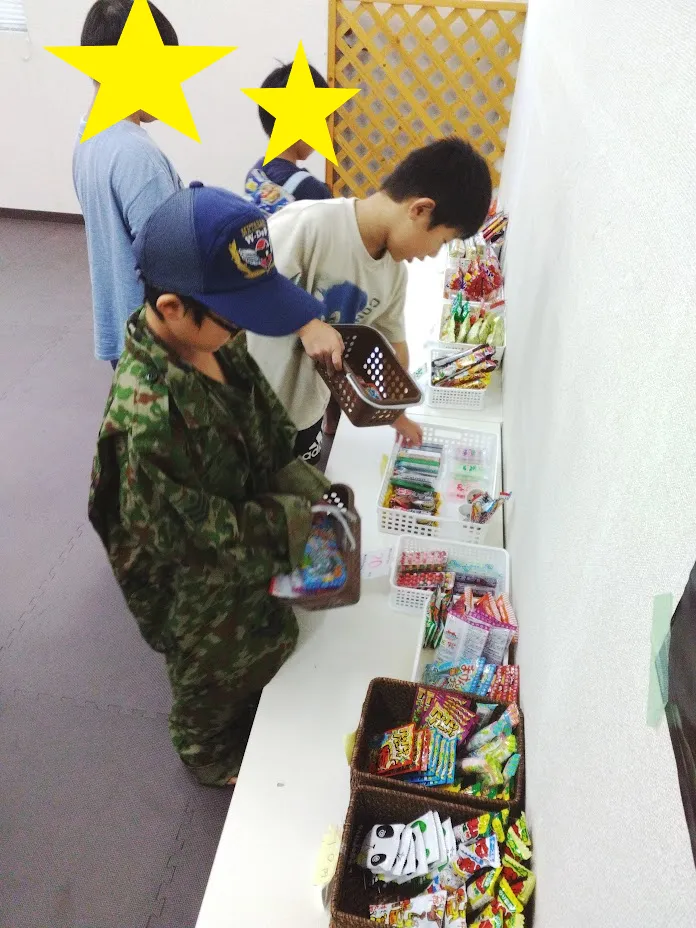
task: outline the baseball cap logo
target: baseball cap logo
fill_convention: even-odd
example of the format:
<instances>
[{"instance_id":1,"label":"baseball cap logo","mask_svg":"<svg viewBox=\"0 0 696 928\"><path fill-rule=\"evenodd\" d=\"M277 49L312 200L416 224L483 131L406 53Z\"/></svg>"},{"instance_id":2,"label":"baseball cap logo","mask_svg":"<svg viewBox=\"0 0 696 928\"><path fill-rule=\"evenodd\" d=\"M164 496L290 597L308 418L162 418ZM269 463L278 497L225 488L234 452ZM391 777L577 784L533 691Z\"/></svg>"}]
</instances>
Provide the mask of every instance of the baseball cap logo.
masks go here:
<instances>
[{"instance_id":1,"label":"baseball cap logo","mask_svg":"<svg viewBox=\"0 0 696 928\"><path fill-rule=\"evenodd\" d=\"M229 252L238 270L248 279L253 279L267 274L274 266L274 259L266 222L262 219L257 219L241 228L229 246Z\"/></svg>"}]
</instances>

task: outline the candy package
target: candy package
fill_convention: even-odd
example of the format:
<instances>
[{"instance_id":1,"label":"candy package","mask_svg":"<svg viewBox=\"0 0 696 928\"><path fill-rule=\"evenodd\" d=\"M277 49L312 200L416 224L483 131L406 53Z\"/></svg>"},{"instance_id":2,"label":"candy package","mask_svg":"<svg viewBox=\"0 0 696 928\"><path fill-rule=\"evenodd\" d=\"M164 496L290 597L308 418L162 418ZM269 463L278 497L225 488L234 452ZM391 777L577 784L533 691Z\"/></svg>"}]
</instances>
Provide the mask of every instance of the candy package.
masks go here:
<instances>
[{"instance_id":1,"label":"candy package","mask_svg":"<svg viewBox=\"0 0 696 928\"><path fill-rule=\"evenodd\" d=\"M347 577L345 562L340 549L338 538L331 519L327 513L314 513L312 521L311 532L307 542L300 566L291 574L274 577L270 584L269 591L271 595L287 598L296 598L313 593L339 590L345 585Z\"/></svg>"},{"instance_id":2,"label":"candy package","mask_svg":"<svg viewBox=\"0 0 696 928\"><path fill-rule=\"evenodd\" d=\"M311 531L300 568L291 575L293 589L297 594L338 589L344 585L346 578L345 564L340 552L336 533L327 514L314 515Z\"/></svg>"},{"instance_id":3,"label":"candy package","mask_svg":"<svg viewBox=\"0 0 696 928\"><path fill-rule=\"evenodd\" d=\"M446 276L445 298L448 298L459 290L467 301L492 301L499 292L503 284L503 278L498 260L492 249L485 247L469 259L459 257L454 268L449 271Z\"/></svg>"},{"instance_id":4,"label":"candy package","mask_svg":"<svg viewBox=\"0 0 696 928\"><path fill-rule=\"evenodd\" d=\"M361 377L355 376L354 379L361 391L370 399L374 401L383 401L384 399L377 385Z\"/></svg>"},{"instance_id":5,"label":"candy package","mask_svg":"<svg viewBox=\"0 0 696 928\"><path fill-rule=\"evenodd\" d=\"M447 893L443 891L434 893L425 893L414 898L390 903L383 903L370 906L370 921L393 928L405 928L419 924L427 924L437 928L443 924L447 899Z\"/></svg>"},{"instance_id":6,"label":"candy package","mask_svg":"<svg viewBox=\"0 0 696 928\"><path fill-rule=\"evenodd\" d=\"M445 571L448 557L446 551L417 551L415 552L405 552L401 555L400 566L401 572L433 571Z\"/></svg>"}]
</instances>

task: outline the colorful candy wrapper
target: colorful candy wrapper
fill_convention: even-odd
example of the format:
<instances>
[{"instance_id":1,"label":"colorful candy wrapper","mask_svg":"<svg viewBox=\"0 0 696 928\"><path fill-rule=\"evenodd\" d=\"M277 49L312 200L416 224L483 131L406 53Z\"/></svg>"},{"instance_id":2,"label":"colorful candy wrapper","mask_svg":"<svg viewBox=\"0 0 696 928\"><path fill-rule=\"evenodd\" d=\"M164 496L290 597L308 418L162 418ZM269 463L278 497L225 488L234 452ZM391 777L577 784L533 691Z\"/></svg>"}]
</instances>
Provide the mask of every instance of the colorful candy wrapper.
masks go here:
<instances>
[{"instance_id":1,"label":"colorful candy wrapper","mask_svg":"<svg viewBox=\"0 0 696 928\"><path fill-rule=\"evenodd\" d=\"M462 730L461 725L447 709L437 702L436 702L429 711L424 721L424 726L436 729L449 739L454 738L461 741Z\"/></svg>"},{"instance_id":2,"label":"colorful candy wrapper","mask_svg":"<svg viewBox=\"0 0 696 928\"><path fill-rule=\"evenodd\" d=\"M311 592L338 589L345 585L346 575L345 564L340 553L336 534L327 515L314 518L311 531L300 568L291 575L292 591L300 594Z\"/></svg>"},{"instance_id":3,"label":"colorful candy wrapper","mask_svg":"<svg viewBox=\"0 0 696 928\"><path fill-rule=\"evenodd\" d=\"M415 733L416 725L412 723L387 731L384 736L379 752L377 764L377 773L384 775L395 775L412 766L415 756L416 740Z\"/></svg>"},{"instance_id":4,"label":"colorful candy wrapper","mask_svg":"<svg viewBox=\"0 0 696 928\"><path fill-rule=\"evenodd\" d=\"M491 698L499 702L509 703L518 701L519 697L519 665L502 665L496 668L495 674L487 695Z\"/></svg>"},{"instance_id":5,"label":"colorful candy wrapper","mask_svg":"<svg viewBox=\"0 0 696 928\"><path fill-rule=\"evenodd\" d=\"M500 622L503 620L495 598L491 593L486 593L477 604L477 608L484 612L493 618L495 621Z\"/></svg>"},{"instance_id":6,"label":"colorful candy wrapper","mask_svg":"<svg viewBox=\"0 0 696 928\"><path fill-rule=\"evenodd\" d=\"M478 877L467 886L467 894L470 907L473 912L477 912L493 901L495 897L497 885L501 877L502 869L499 867Z\"/></svg>"},{"instance_id":7,"label":"colorful candy wrapper","mask_svg":"<svg viewBox=\"0 0 696 928\"><path fill-rule=\"evenodd\" d=\"M448 895L446 904L443 928L467 928L466 914L467 908L467 894L466 889L461 888Z\"/></svg>"},{"instance_id":8,"label":"colorful candy wrapper","mask_svg":"<svg viewBox=\"0 0 696 928\"><path fill-rule=\"evenodd\" d=\"M417 725L421 725L423 719L427 713L436 695L434 691L424 686L418 686L416 693L412 715L413 722Z\"/></svg>"},{"instance_id":9,"label":"colorful candy wrapper","mask_svg":"<svg viewBox=\"0 0 696 928\"><path fill-rule=\"evenodd\" d=\"M503 917L504 921L508 914L504 907L494 898L483 910L480 915L480 919L490 919L499 915ZM505 928L507 928L507 923L505 923Z\"/></svg>"},{"instance_id":10,"label":"colorful candy wrapper","mask_svg":"<svg viewBox=\"0 0 696 928\"><path fill-rule=\"evenodd\" d=\"M453 872L465 882L467 882L478 873L485 868L483 862L468 855L462 853L452 862Z\"/></svg>"},{"instance_id":11,"label":"colorful candy wrapper","mask_svg":"<svg viewBox=\"0 0 696 928\"><path fill-rule=\"evenodd\" d=\"M515 704L511 704L505 711L499 720L482 729L471 738L467 745L468 750L472 753L482 746L500 735L505 735L512 734L519 724L520 720L519 709Z\"/></svg>"},{"instance_id":12,"label":"colorful candy wrapper","mask_svg":"<svg viewBox=\"0 0 696 928\"><path fill-rule=\"evenodd\" d=\"M498 840L500 846L505 845L505 827L509 814L509 810L506 809L499 813L495 814L492 818L492 829Z\"/></svg>"},{"instance_id":13,"label":"colorful candy wrapper","mask_svg":"<svg viewBox=\"0 0 696 928\"><path fill-rule=\"evenodd\" d=\"M491 787L496 786L501 786L505 783L499 764L495 761L485 757L475 755L459 759L457 766L459 773L465 777L475 775L482 783L485 786Z\"/></svg>"},{"instance_id":14,"label":"colorful candy wrapper","mask_svg":"<svg viewBox=\"0 0 696 928\"><path fill-rule=\"evenodd\" d=\"M521 840L516 832L515 833L512 828L508 830L506 841L508 849L512 855L518 859L523 861L531 859L531 851Z\"/></svg>"},{"instance_id":15,"label":"colorful candy wrapper","mask_svg":"<svg viewBox=\"0 0 696 928\"><path fill-rule=\"evenodd\" d=\"M491 635L490 630L482 658L484 665L480 678L477 684L476 693L481 696L486 697L494 678L497 664L487 663L487 657L491 650L489 646Z\"/></svg>"},{"instance_id":16,"label":"colorful candy wrapper","mask_svg":"<svg viewBox=\"0 0 696 928\"><path fill-rule=\"evenodd\" d=\"M389 874L392 870L396 861L403 832L406 827L402 824L394 824L390 825L375 825L366 836L357 859L360 865L376 874Z\"/></svg>"},{"instance_id":17,"label":"colorful candy wrapper","mask_svg":"<svg viewBox=\"0 0 696 928\"><path fill-rule=\"evenodd\" d=\"M465 823L454 828L454 833L456 840L460 843L467 844L491 833L491 827L492 817L490 813L486 813Z\"/></svg>"},{"instance_id":18,"label":"colorful candy wrapper","mask_svg":"<svg viewBox=\"0 0 696 928\"><path fill-rule=\"evenodd\" d=\"M507 761L503 769L503 775L506 783L510 783L517 774L521 760L521 754L514 753Z\"/></svg>"},{"instance_id":19,"label":"colorful candy wrapper","mask_svg":"<svg viewBox=\"0 0 696 928\"><path fill-rule=\"evenodd\" d=\"M518 641L518 621L507 593L502 593L495 602L500 614L501 620L505 623L511 626L514 630L514 640Z\"/></svg>"},{"instance_id":20,"label":"colorful candy wrapper","mask_svg":"<svg viewBox=\"0 0 696 928\"><path fill-rule=\"evenodd\" d=\"M467 854L482 861L486 867L497 869L501 866L500 850L497 838L493 833L485 836L481 836L459 847L459 854Z\"/></svg>"},{"instance_id":21,"label":"colorful candy wrapper","mask_svg":"<svg viewBox=\"0 0 696 928\"><path fill-rule=\"evenodd\" d=\"M441 888L449 893L455 892L460 889L466 889L466 882L470 877L466 875L463 876L455 871L454 866L454 862L450 862L438 872L439 880Z\"/></svg>"},{"instance_id":22,"label":"colorful candy wrapper","mask_svg":"<svg viewBox=\"0 0 696 928\"><path fill-rule=\"evenodd\" d=\"M510 757L517 751L517 740L515 735L501 735L491 741L486 743L477 750L476 754L485 758L489 761L494 762L502 768Z\"/></svg>"},{"instance_id":23,"label":"colorful candy wrapper","mask_svg":"<svg viewBox=\"0 0 696 928\"><path fill-rule=\"evenodd\" d=\"M502 859L503 875L507 881L519 901L523 906L528 903L533 893L536 883L536 878L533 872L519 862L509 854L505 854Z\"/></svg>"},{"instance_id":24,"label":"colorful candy wrapper","mask_svg":"<svg viewBox=\"0 0 696 928\"><path fill-rule=\"evenodd\" d=\"M522 912L524 907L513 891L510 885L506 879L502 876L498 889L497 898L498 902L502 905L509 914L517 914Z\"/></svg>"},{"instance_id":25,"label":"colorful candy wrapper","mask_svg":"<svg viewBox=\"0 0 696 928\"><path fill-rule=\"evenodd\" d=\"M506 928L502 914L498 914L488 918L489 917L482 918L473 923L471 923L470 928Z\"/></svg>"},{"instance_id":26,"label":"colorful candy wrapper","mask_svg":"<svg viewBox=\"0 0 696 928\"><path fill-rule=\"evenodd\" d=\"M432 551L430 552L404 552L401 557L400 567L405 571L444 571L447 566L448 557L446 551Z\"/></svg>"},{"instance_id":27,"label":"colorful candy wrapper","mask_svg":"<svg viewBox=\"0 0 696 928\"><path fill-rule=\"evenodd\" d=\"M392 903L382 903L369 906L369 919L376 924L381 925L388 925L388 915L392 907Z\"/></svg>"},{"instance_id":28,"label":"colorful candy wrapper","mask_svg":"<svg viewBox=\"0 0 696 928\"><path fill-rule=\"evenodd\" d=\"M479 726L483 727L487 725L496 709L496 704L477 703L476 708L476 712Z\"/></svg>"}]
</instances>

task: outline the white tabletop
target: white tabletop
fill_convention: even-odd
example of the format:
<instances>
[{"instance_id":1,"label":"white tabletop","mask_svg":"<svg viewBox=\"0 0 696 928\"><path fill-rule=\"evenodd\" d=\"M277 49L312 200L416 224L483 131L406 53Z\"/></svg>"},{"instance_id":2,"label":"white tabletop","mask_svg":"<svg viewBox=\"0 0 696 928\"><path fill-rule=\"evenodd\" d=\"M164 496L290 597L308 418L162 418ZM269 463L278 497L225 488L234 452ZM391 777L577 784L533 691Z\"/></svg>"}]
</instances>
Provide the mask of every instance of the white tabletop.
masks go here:
<instances>
[{"instance_id":1,"label":"white tabletop","mask_svg":"<svg viewBox=\"0 0 696 928\"><path fill-rule=\"evenodd\" d=\"M296 652L264 691L200 911L197 928L230 928L247 924L262 928L276 928L280 922L287 928L326 928L329 920L317 888L313 886L313 874L323 834L331 825L341 827L349 799L349 772L344 750L344 737L356 729L368 684L376 675L412 680L420 660L424 626L423 616L394 613L387 604L388 582L386 577L364 581L361 600L355 606L314 614L300 613L301 639ZM355 429L343 416L335 440L327 475L331 480L352 485L362 521L363 552L394 546L398 537L378 532L376 504L381 480L380 458L391 451L395 434L390 427ZM272 847L285 849L263 890L264 904L249 883L250 861L267 861ZM490 528L487 544L502 544L502 522L498 513ZM495 432L497 424L465 421L460 426ZM452 427L452 420L428 419Z\"/></svg>"},{"instance_id":2,"label":"white tabletop","mask_svg":"<svg viewBox=\"0 0 696 928\"><path fill-rule=\"evenodd\" d=\"M354 606L315 614L298 613L301 633L298 649L264 691L208 883L196 928L235 928L246 924L261 928L326 928L329 919L312 879L322 837L330 826L341 827L349 799L349 772L344 749L344 737L356 729L369 681L378 675L412 680L421 658L424 627L423 615L393 613L388 604L388 578L363 581L361 601ZM396 433L389 427L357 429L342 415L326 475L353 488L362 523L362 549L364 553L394 547L398 537L378 532L377 500L382 479L381 461L392 449ZM423 342L422 326L440 303L441 271L436 260L411 268L407 312L410 345ZM477 414L419 408L412 416L432 424L501 433L494 403ZM503 546L502 514L500 510L490 525L486 544ZM261 893L253 879L255 865L269 869Z\"/></svg>"}]
</instances>

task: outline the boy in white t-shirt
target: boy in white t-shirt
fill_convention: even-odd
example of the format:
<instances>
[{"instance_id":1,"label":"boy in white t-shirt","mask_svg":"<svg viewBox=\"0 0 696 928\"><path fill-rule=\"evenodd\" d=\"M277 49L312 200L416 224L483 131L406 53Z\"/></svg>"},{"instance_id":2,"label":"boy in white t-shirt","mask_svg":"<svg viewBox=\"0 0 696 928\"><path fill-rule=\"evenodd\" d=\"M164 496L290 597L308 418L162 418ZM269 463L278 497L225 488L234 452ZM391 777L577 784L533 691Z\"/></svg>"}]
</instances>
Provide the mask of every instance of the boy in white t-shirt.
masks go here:
<instances>
[{"instance_id":1,"label":"boy in white t-shirt","mask_svg":"<svg viewBox=\"0 0 696 928\"><path fill-rule=\"evenodd\" d=\"M436 256L444 244L455 238L468 238L477 232L488 214L492 192L491 175L485 159L463 140L454 137L440 140L412 152L383 183L380 191L362 200L349 198L291 203L269 219L269 231L279 271L324 303L326 322L371 325L387 338L404 368L409 366L404 319L407 273L404 262ZM276 338L248 335L248 349L281 400L298 430L295 454L314 464L321 452L322 420L331 396L310 359L294 337ZM404 414L393 426L409 445L420 442L421 428Z\"/></svg>"}]
</instances>

